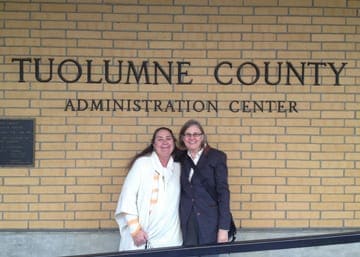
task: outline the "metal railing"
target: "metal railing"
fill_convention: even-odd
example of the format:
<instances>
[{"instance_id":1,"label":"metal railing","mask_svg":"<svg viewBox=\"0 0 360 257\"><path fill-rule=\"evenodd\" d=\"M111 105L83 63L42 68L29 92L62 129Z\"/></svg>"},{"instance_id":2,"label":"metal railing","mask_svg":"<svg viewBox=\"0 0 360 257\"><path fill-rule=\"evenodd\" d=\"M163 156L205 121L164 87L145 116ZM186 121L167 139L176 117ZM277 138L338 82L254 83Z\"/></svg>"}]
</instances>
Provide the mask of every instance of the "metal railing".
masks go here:
<instances>
[{"instance_id":1,"label":"metal railing","mask_svg":"<svg viewBox=\"0 0 360 257\"><path fill-rule=\"evenodd\" d=\"M207 255L229 253L238 253L260 251L274 250L309 247L330 245L339 244L344 244L360 242L360 231L350 232L306 236L296 237L278 238L242 241L238 241L231 243L208 245L193 247L171 247L142 250L118 252L93 254L82 255L78 255L75 257L173 257Z\"/></svg>"}]
</instances>

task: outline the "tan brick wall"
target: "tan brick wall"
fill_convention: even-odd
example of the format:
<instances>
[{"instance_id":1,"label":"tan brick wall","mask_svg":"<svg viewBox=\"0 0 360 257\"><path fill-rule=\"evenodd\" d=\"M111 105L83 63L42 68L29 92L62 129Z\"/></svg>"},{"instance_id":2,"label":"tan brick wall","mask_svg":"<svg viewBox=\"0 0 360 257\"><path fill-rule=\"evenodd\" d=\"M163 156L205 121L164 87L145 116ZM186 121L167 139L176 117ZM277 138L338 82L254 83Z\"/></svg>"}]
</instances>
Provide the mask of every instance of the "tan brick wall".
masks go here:
<instances>
[{"instance_id":1,"label":"tan brick wall","mask_svg":"<svg viewBox=\"0 0 360 257\"><path fill-rule=\"evenodd\" d=\"M1 1L0 46L0 116L4 118L35 118L35 167L0 167L0 228L4 230L13 229L95 229L116 228L113 215L116 203L126 171L125 167L130 157L147 144L154 129L163 125L170 126L177 133L181 125L189 118L197 118L204 124L210 143L228 153L231 191L231 206L238 226L245 228L279 228L360 227L360 121L359 56L360 42L360 0L316 0L294 1L288 0L266 1L255 0L169 1L122 0L50 2ZM218 111L163 112L159 111L64 111L67 99L131 99L209 101L218 101ZM232 101L285 101L285 110L290 101L295 101L298 112L259 111L255 112L231 112L227 106ZM153 85L153 60L165 67L173 61L175 72L179 61L191 62L185 81L193 80L192 85L178 85L176 73L170 86L162 76L158 85ZM299 72L301 63L318 62L333 63L338 69L344 61L348 63L340 75L340 85L334 86L334 75L329 66L319 68L319 85L315 85L315 68L305 64L304 86L291 72L290 85L286 85L286 62L292 63ZM57 74L58 64L67 59L77 60L83 67L83 76L75 83L64 83ZM245 62L252 62L260 68L260 79L253 85L242 85L236 78L237 68ZM126 85L126 67L129 60L139 66L143 60L149 61L150 84L146 84L143 76L138 86L133 76ZM111 61L110 74L117 74L116 61L123 61L123 79L117 84L105 83L103 59ZM54 58L54 74L51 81L43 83L36 80L34 58L41 58L41 79L49 78L48 58ZM233 79L232 85L221 85L213 78L214 66L223 61L232 62L233 68L221 69L221 80ZM265 62L270 62L270 81L275 82L277 62L283 62L281 84L272 86L264 81ZM24 82L19 82L19 62L12 62L12 58L32 58L32 63L24 63ZM92 79L96 81L102 78L102 83L86 83L86 60L92 60ZM245 83L253 81L255 73L253 67L245 66L242 77ZM76 77L74 65L67 65L62 72L69 81Z\"/></svg>"}]
</instances>

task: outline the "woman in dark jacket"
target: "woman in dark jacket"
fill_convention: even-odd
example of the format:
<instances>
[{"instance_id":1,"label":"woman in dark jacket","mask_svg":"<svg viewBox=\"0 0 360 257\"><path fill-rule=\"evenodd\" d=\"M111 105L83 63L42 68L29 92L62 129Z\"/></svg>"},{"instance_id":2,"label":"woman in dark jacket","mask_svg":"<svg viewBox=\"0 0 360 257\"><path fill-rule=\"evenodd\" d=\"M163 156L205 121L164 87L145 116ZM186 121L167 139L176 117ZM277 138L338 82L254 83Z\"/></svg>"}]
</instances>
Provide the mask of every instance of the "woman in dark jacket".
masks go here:
<instances>
[{"instance_id":1,"label":"woman in dark jacket","mask_svg":"<svg viewBox=\"0 0 360 257\"><path fill-rule=\"evenodd\" d=\"M192 246L228 242L228 231L230 228L231 217L229 204L230 200L230 195L228 183L228 179L227 158L225 153L221 151L211 147L207 144L206 135L200 123L195 120L189 120L183 126L180 131L179 142L181 148L185 149L180 157L181 163L181 178L180 219L184 246Z\"/></svg>"}]
</instances>

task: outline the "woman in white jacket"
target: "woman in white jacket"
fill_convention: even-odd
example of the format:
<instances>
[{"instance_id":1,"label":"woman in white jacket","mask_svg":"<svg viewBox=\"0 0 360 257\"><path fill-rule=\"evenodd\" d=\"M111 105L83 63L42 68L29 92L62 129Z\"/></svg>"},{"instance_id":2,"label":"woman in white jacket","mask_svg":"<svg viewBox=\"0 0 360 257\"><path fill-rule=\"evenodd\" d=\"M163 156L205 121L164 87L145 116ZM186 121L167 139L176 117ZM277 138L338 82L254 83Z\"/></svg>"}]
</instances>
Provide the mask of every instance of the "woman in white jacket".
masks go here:
<instances>
[{"instance_id":1,"label":"woman in white jacket","mask_svg":"<svg viewBox=\"0 0 360 257\"><path fill-rule=\"evenodd\" d=\"M180 185L180 164L174 161L173 156L176 147L175 142L176 140L171 129L164 127L159 127L153 134L151 144L131 160L129 166L129 172L124 182L115 213L115 218L119 226L120 236L120 242L119 251L162 247L177 246L182 245L182 237L180 228L179 213Z\"/></svg>"}]
</instances>

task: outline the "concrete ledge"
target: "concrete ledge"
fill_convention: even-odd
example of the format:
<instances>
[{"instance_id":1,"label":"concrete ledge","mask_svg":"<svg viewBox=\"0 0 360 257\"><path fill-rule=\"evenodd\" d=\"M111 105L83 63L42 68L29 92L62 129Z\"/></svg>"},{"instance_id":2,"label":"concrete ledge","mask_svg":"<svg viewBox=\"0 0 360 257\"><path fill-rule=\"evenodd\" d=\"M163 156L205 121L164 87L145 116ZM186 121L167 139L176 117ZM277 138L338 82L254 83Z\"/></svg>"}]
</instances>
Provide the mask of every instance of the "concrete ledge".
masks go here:
<instances>
[{"instance_id":1,"label":"concrete ledge","mask_svg":"<svg viewBox=\"0 0 360 257\"><path fill-rule=\"evenodd\" d=\"M93 253L110 252L114 252L118 250L119 240L119 231L39 231L35 232L0 232L0 257L52 257L63 256L80 255Z\"/></svg>"},{"instance_id":2,"label":"concrete ledge","mask_svg":"<svg viewBox=\"0 0 360 257\"><path fill-rule=\"evenodd\" d=\"M119 234L117 230L99 231L16 231L0 232L0 257L52 257L90 254L112 252L116 252L118 248L119 238ZM357 256L360 251L360 242L350 244L291 249L253 252L249 253L238 253L231 254L231 256L252 257L268 257L272 256L281 257L334 257L352 257ZM237 237L237 241L242 241L286 237L291 237L346 232L355 231L353 230L325 229L301 229L281 230L269 229L249 230L243 229L238 231Z\"/></svg>"}]
</instances>

